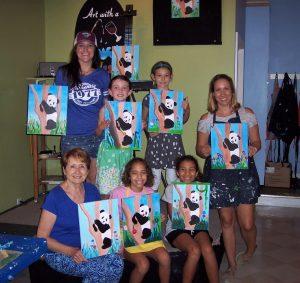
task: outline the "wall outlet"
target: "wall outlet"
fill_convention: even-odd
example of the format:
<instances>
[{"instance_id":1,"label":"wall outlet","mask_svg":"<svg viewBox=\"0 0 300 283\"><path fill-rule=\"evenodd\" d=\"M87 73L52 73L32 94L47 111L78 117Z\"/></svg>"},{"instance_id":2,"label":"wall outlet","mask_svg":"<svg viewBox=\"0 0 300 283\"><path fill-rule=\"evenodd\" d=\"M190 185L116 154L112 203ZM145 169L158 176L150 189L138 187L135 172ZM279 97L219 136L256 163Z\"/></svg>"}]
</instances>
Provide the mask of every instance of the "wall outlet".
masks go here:
<instances>
[{"instance_id":1,"label":"wall outlet","mask_svg":"<svg viewBox=\"0 0 300 283\"><path fill-rule=\"evenodd\" d=\"M23 202L22 198L17 198L17 199L16 203L17 201L17 205L21 205Z\"/></svg>"}]
</instances>

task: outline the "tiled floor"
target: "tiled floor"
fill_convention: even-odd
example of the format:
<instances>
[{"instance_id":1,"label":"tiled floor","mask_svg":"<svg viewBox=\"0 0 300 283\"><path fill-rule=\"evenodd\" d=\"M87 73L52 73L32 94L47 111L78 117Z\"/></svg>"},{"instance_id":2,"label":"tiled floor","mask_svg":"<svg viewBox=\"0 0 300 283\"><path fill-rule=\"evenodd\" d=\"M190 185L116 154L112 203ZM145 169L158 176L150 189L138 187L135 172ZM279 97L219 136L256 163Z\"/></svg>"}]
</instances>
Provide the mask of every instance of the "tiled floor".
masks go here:
<instances>
[{"instance_id":1,"label":"tiled floor","mask_svg":"<svg viewBox=\"0 0 300 283\"><path fill-rule=\"evenodd\" d=\"M300 283L300 225L300 208L275 207L267 206L257 206L257 227L258 231L257 242L257 250L252 260L248 263L239 267L235 279L231 282L242 283L281 283L285 282L292 283ZM238 250L243 250L244 246L240 236L238 242ZM223 261L222 268L226 267L225 258Z\"/></svg>"},{"instance_id":2,"label":"tiled floor","mask_svg":"<svg viewBox=\"0 0 300 283\"><path fill-rule=\"evenodd\" d=\"M257 250L252 260L248 263L239 267L235 277L229 282L242 283L300 283L300 208L264 206L257 206L257 217L256 221L258 230L257 244L258 244ZM25 224L30 225L37 225L39 217L40 205L31 202L0 216L0 222ZM29 283L28 271L26 270L13 281L16 283ZM245 248L237 230L238 236L237 250L241 251ZM225 256L220 270L225 270L227 265Z\"/></svg>"}]
</instances>

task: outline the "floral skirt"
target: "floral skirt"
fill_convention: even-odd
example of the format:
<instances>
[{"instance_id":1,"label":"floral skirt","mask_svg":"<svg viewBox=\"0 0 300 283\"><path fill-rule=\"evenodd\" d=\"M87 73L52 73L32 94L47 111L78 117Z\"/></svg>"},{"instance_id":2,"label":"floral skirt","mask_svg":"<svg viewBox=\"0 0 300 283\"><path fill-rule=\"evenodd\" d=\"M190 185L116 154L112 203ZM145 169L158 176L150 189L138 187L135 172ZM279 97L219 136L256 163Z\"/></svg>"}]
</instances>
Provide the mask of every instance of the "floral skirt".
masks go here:
<instances>
[{"instance_id":1,"label":"floral skirt","mask_svg":"<svg viewBox=\"0 0 300 283\"><path fill-rule=\"evenodd\" d=\"M126 149L108 149L105 141L103 141L99 147L97 159L97 169L96 184L101 194L110 194L111 191L122 184L121 179L124 168L126 164L133 156L133 150L125 148Z\"/></svg>"}]
</instances>

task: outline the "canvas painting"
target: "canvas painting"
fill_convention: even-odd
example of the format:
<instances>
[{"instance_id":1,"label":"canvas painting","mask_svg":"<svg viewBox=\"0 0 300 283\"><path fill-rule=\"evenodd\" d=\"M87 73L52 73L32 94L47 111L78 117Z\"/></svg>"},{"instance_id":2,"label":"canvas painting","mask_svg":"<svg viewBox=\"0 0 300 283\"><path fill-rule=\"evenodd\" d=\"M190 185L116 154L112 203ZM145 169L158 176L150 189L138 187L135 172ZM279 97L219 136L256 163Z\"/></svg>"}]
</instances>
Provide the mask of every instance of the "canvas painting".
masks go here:
<instances>
[{"instance_id":1,"label":"canvas painting","mask_svg":"<svg viewBox=\"0 0 300 283\"><path fill-rule=\"evenodd\" d=\"M118 208L118 202L116 198L111 200L106 200L84 203L78 205L79 221L80 230L81 248L82 253L86 259L119 252L122 246L122 240L120 232L120 222Z\"/></svg>"},{"instance_id":2,"label":"canvas painting","mask_svg":"<svg viewBox=\"0 0 300 283\"><path fill-rule=\"evenodd\" d=\"M121 226L123 227L123 238L124 246L127 247L137 246L141 244L162 240L162 229L161 225L160 204L160 197L159 193L147 194L149 195L135 196L122 199L122 204L123 214L121 222Z\"/></svg>"},{"instance_id":3,"label":"canvas painting","mask_svg":"<svg viewBox=\"0 0 300 283\"><path fill-rule=\"evenodd\" d=\"M22 254L22 252L13 250L8 250L2 249L4 250L0 250L0 269L4 268L5 266L13 261L17 258Z\"/></svg>"},{"instance_id":4,"label":"canvas painting","mask_svg":"<svg viewBox=\"0 0 300 283\"><path fill-rule=\"evenodd\" d=\"M107 48L102 48L98 49L101 62L100 63L100 67L107 71L107 72L111 74L112 70L112 48L110 47L105 47Z\"/></svg>"},{"instance_id":5,"label":"canvas painting","mask_svg":"<svg viewBox=\"0 0 300 283\"><path fill-rule=\"evenodd\" d=\"M212 127L211 132L211 155L212 161L211 163L212 169L248 169L248 128L247 123L217 123Z\"/></svg>"},{"instance_id":6,"label":"canvas painting","mask_svg":"<svg viewBox=\"0 0 300 283\"><path fill-rule=\"evenodd\" d=\"M62 86L42 84L30 84L28 92L28 105L27 128L27 134L55 135L66 135L67 114L68 92L68 86Z\"/></svg>"},{"instance_id":7,"label":"canvas painting","mask_svg":"<svg viewBox=\"0 0 300 283\"><path fill-rule=\"evenodd\" d=\"M131 81L134 81L139 80L139 46L137 45L128 45L126 46L113 46L112 49L112 77L116 76L117 75L124 75L128 77Z\"/></svg>"},{"instance_id":8,"label":"canvas painting","mask_svg":"<svg viewBox=\"0 0 300 283\"><path fill-rule=\"evenodd\" d=\"M179 91L170 91L154 89L150 89L150 94L149 106L148 129L149 132L163 133L182 134L183 130L183 104L184 96L183 92Z\"/></svg>"},{"instance_id":9,"label":"canvas painting","mask_svg":"<svg viewBox=\"0 0 300 283\"><path fill-rule=\"evenodd\" d=\"M110 101L106 103L105 114L105 120L110 120L110 126L105 129L105 138L107 142L106 145L109 148L131 148L134 150L141 150L142 146L142 107L141 102L124 102Z\"/></svg>"},{"instance_id":10,"label":"canvas painting","mask_svg":"<svg viewBox=\"0 0 300 283\"><path fill-rule=\"evenodd\" d=\"M200 183L196 182L191 184L179 183L179 182L174 184L172 196L172 229L199 230L208 230L209 220L209 209L210 187L210 183Z\"/></svg>"},{"instance_id":11,"label":"canvas painting","mask_svg":"<svg viewBox=\"0 0 300 283\"><path fill-rule=\"evenodd\" d=\"M200 8L199 1L201 0L172 0L171 5L171 18L188 18L199 17L200 13Z\"/></svg>"}]
</instances>

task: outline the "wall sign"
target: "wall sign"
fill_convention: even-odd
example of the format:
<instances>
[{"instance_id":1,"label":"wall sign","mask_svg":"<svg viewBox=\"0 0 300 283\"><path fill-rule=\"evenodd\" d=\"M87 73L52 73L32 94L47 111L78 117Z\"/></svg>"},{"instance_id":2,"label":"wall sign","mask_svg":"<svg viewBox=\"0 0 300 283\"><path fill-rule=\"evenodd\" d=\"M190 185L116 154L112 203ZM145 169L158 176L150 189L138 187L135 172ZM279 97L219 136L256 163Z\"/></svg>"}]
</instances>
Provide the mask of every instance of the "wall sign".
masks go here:
<instances>
[{"instance_id":1,"label":"wall sign","mask_svg":"<svg viewBox=\"0 0 300 283\"><path fill-rule=\"evenodd\" d=\"M153 0L153 28L154 32L153 43L155 45L186 45L209 44L222 44L221 39L221 0L163 0Z\"/></svg>"},{"instance_id":2,"label":"wall sign","mask_svg":"<svg viewBox=\"0 0 300 283\"><path fill-rule=\"evenodd\" d=\"M80 31L90 31L94 32L97 38L98 44L98 48L101 48L118 45L124 45L125 29L125 20L123 16L124 12L122 6L115 0L87 0L81 9L78 15L75 30L75 34Z\"/></svg>"}]
</instances>

